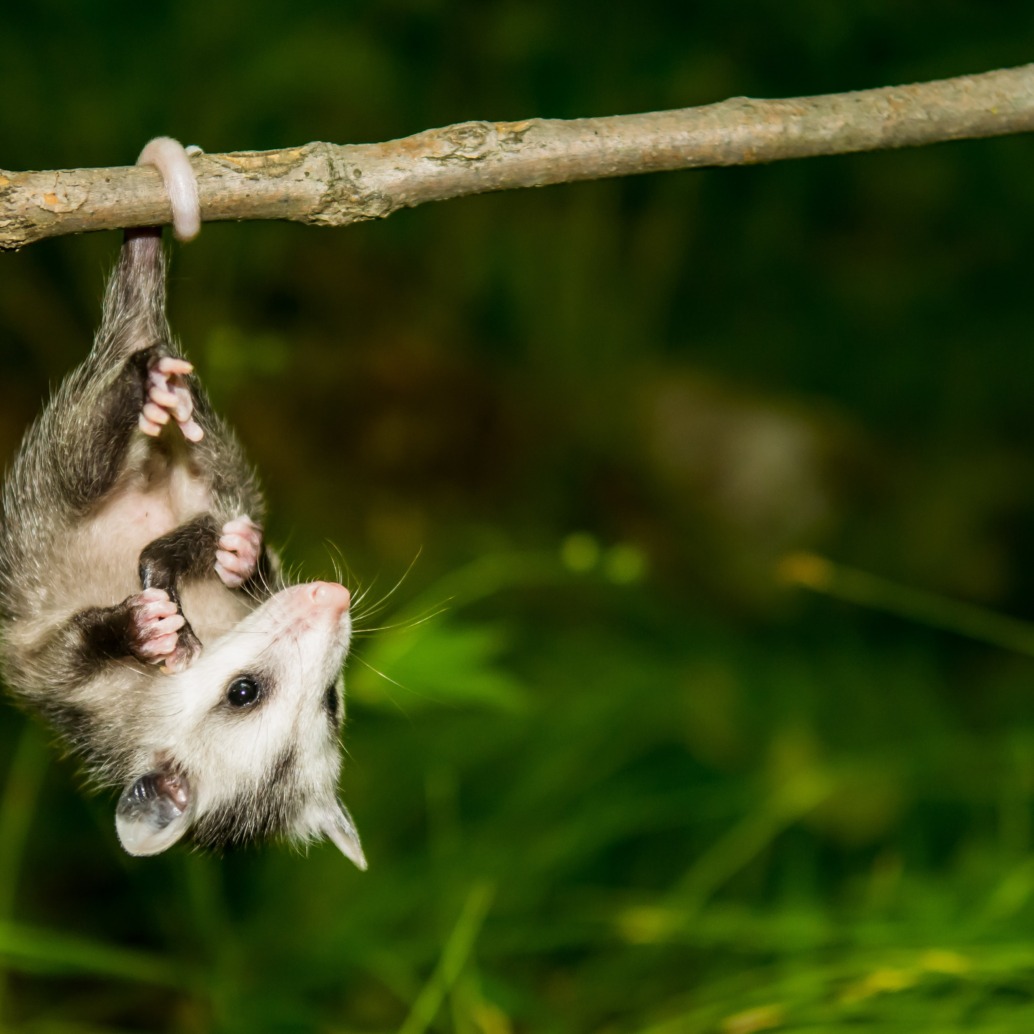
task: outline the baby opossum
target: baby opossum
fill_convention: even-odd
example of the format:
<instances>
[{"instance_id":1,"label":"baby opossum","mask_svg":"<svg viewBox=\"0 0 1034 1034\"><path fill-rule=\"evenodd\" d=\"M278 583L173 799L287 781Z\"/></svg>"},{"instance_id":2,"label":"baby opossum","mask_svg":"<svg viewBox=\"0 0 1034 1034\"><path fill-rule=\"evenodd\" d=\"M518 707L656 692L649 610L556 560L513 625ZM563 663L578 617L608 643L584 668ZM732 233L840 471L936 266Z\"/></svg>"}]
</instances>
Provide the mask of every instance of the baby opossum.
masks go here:
<instances>
[{"instance_id":1,"label":"baby opossum","mask_svg":"<svg viewBox=\"0 0 1034 1034\"><path fill-rule=\"evenodd\" d=\"M84 759L96 781L124 789L116 807L117 835L130 855L155 855L188 834L200 846L218 847L277 835L305 841L327 836L360 868L367 867L354 822L337 798L343 706L341 671L350 640L349 592L336 582L287 586L260 530L264 506L257 481L231 431L213 411L171 336L165 313L165 265L160 228L127 229L118 264L108 284L99 331L86 361L68 376L26 436L4 486L0 508L0 610L4 676L20 702L43 715ZM191 237L198 226L197 189L188 157L177 142L162 137L147 146L138 163L158 166L169 192L178 236Z\"/></svg>"}]
</instances>

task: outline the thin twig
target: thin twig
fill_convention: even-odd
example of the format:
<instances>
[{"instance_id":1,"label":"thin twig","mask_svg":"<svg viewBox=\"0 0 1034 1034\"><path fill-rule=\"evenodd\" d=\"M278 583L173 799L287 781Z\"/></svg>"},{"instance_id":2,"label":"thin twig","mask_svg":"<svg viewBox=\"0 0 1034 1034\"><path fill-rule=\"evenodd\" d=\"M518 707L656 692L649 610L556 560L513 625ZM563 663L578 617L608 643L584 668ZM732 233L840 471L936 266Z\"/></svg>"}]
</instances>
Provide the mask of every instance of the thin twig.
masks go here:
<instances>
[{"instance_id":1,"label":"thin twig","mask_svg":"<svg viewBox=\"0 0 1034 1034\"><path fill-rule=\"evenodd\" d=\"M315 143L272 151L201 155L195 158L204 220L284 219L334 227L387 216L401 208L478 193L666 170L761 163L785 159L922 145L949 140L1009 134L1034 130L1034 64L1021 67L913 85L804 98L773 100L734 98L712 105L665 112L563 121L534 119L517 122L467 122L384 143L357 145ZM48 236L134 225L158 225L169 220L168 206L157 172L149 166L12 173L0 171L0 250L13 250Z\"/></svg>"}]
</instances>

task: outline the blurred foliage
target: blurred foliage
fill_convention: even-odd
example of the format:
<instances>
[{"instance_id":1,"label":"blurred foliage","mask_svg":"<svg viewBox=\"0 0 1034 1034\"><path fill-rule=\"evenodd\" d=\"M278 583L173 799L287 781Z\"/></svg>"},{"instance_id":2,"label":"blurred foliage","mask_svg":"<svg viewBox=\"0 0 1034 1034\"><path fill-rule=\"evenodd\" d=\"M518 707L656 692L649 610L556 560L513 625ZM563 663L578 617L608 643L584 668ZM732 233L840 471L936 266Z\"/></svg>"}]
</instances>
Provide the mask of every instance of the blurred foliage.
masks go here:
<instances>
[{"instance_id":1,"label":"blurred foliage","mask_svg":"<svg viewBox=\"0 0 1034 1034\"><path fill-rule=\"evenodd\" d=\"M360 825L372 869L359 876L330 847L130 860L117 849L108 797L82 797L36 727L8 708L0 733L0 1024L24 1031L648 1032L801 1030L1009 1032L1034 1029L1034 671L1031 659L901 619L790 591L774 575L784 553L814 549L864 571L1021 618L1034 617L1030 538L1034 484L1029 272L1034 231L1034 142L1021 138L741 169L666 175L465 199L339 232L269 224L213 225L173 259L171 318L218 404L237 426L269 488L272 535L304 575L340 571L359 592L343 793ZM384 139L471 118L571 117L687 106L726 98L830 92L988 70L1028 60L1032 8L1011 0L974 12L972 6L768 0L744 7L509 0L492 5L414 0L80 5L47 0L4 10L0 165L11 169L129 164L148 137L167 132L212 151ZM108 235L51 241L0 259L0 441L7 457L52 384L85 353L117 241Z\"/></svg>"}]
</instances>

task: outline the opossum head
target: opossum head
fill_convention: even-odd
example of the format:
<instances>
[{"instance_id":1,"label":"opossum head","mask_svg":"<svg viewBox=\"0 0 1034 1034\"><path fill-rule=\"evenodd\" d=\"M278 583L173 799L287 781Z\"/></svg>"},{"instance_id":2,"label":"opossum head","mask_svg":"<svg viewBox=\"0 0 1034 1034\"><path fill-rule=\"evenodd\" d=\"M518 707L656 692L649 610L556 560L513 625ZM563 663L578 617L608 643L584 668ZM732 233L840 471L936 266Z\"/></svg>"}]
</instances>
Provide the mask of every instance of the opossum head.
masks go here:
<instances>
[{"instance_id":1,"label":"opossum head","mask_svg":"<svg viewBox=\"0 0 1034 1034\"><path fill-rule=\"evenodd\" d=\"M123 847L133 855L158 854L189 833L200 847L219 847L277 835L305 841L327 836L360 868L367 867L354 823L336 796L341 762L339 736L343 712L341 669L350 638L349 593L336 583L314 582L282 590L241 621L234 630L209 646L185 672L159 678L154 709L160 711L152 747L143 753L116 810L116 825Z\"/></svg>"}]
</instances>

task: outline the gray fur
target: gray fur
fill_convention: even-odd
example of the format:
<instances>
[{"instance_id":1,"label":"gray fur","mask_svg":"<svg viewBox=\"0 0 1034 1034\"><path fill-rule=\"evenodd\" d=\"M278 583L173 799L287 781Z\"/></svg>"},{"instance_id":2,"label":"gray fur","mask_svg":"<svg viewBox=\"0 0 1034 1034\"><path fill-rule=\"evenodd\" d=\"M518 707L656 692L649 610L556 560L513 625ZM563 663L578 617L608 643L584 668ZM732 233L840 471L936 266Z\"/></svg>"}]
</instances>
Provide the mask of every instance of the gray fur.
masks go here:
<instances>
[{"instance_id":1,"label":"gray fur","mask_svg":"<svg viewBox=\"0 0 1034 1034\"><path fill-rule=\"evenodd\" d=\"M265 552L259 573L237 590L226 587L205 558L178 588L183 614L202 643L201 655L183 670L169 675L129 652L112 657L109 642L132 616L131 602L140 591L140 552L154 540L205 514L219 527L245 514L261 525L264 506L256 478L231 430L218 418L193 378L194 418L205 433L201 442L187 441L172 421L154 438L136 429L150 356L180 356L165 317L165 261L158 231L130 230L108 285L100 328L86 361L69 375L25 437L0 497L0 610L3 670L8 686L23 705L47 718L84 762L96 782L125 789L118 811L120 836L131 853L152 854L190 832L205 847L279 835L304 840L328 836L359 865L366 866L350 819L337 801L340 714L331 719L325 705L327 686L338 678L350 637L346 595L335 585L285 586L273 555ZM227 704L226 688L240 672L261 671L266 691L254 707L236 710ZM159 812L148 808L155 793L185 798Z\"/></svg>"}]
</instances>

